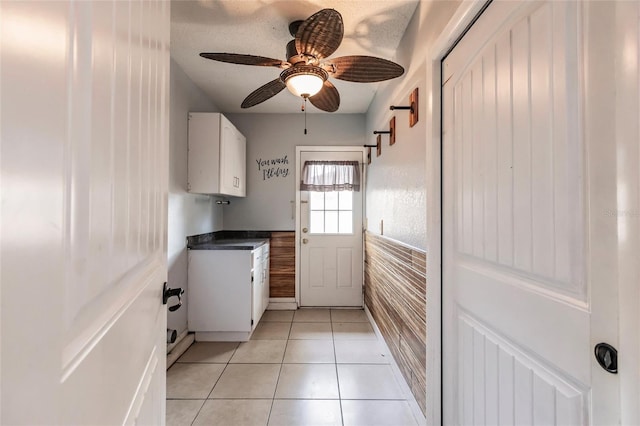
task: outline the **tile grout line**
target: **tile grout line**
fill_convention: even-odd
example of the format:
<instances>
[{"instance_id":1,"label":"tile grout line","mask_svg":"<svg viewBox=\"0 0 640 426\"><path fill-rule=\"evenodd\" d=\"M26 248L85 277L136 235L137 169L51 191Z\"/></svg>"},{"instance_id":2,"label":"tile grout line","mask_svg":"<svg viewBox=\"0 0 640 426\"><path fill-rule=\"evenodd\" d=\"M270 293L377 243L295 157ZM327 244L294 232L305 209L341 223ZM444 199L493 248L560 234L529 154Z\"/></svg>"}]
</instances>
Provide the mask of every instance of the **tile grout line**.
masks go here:
<instances>
[{"instance_id":1,"label":"tile grout line","mask_svg":"<svg viewBox=\"0 0 640 426\"><path fill-rule=\"evenodd\" d=\"M289 339L291 332L293 321L293 316L292 320L289 324L289 330L288 332L284 350L280 364L280 369L278 373L278 376L271 401L271 405L269 411L269 412L265 426L268 426L273 411L273 407L275 403L275 397L283 367L287 348L290 339Z\"/></svg>"},{"instance_id":2,"label":"tile grout line","mask_svg":"<svg viewBox=\"0 0 640 426\"><path fill-rule=\"evenodd\" d=\"M330 310L330 321L332 333L332 342L334 354L334 362L336 375L336 379L338 390L338 395L340 410L341 422L342 426L344 426L344 417L342 399L338 369L337 355L336 351L335 336L333 326L333 310Z\"/></svg>"},{"instance_id":3,"label":"tile grout line","mask_svg":"<svg viewBox=\"0 0 640 426\"><path fill-rule=\"evenodd\" d=\"M207 401L207 399L204 399L194 418L191 422L190 425L193 425L195 422L198 416L202 410L204 406Z\"/></svg>"}]
</instances>

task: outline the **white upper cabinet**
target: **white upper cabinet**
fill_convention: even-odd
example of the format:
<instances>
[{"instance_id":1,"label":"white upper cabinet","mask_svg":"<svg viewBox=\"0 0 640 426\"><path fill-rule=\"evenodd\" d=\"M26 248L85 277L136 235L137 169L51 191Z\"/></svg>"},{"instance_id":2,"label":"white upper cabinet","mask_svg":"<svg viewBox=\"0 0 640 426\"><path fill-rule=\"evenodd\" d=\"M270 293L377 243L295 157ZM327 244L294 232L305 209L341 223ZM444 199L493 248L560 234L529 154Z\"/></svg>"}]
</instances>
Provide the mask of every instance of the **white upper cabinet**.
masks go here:
<instances>
[{"instance_id":1,"label":"white upper cabinet","mask_svg":"<svg viewBox=\"0 0 640 426\"><path fill-rule=\"evenodd\" d=\"M244 197L246 193L246 139L225 116L219 113L189 113L188 189L190 193L217 194Z\"/></svg>"}]
</instances>

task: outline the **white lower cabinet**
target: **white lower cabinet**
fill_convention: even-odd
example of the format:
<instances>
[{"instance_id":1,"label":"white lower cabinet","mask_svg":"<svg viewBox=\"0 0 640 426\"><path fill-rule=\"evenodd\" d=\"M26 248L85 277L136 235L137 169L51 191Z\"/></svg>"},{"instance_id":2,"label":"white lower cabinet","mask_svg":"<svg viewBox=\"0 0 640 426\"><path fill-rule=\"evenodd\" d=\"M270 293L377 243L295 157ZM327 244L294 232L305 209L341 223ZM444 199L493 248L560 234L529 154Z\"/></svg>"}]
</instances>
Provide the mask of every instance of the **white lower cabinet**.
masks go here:
<instances>
[{"instance_id":1,"label":"white lower cabinet","mask_svg":"<svg viewBox=\"0 0 640 426\"><path fill-rule=\"evenodd\" d=\"M269 245L265 244L253 250L188 250L188 329L195 332L197 341L247 341L259 321L268 304L268 283Z\"/></svg>"}]
</instances>

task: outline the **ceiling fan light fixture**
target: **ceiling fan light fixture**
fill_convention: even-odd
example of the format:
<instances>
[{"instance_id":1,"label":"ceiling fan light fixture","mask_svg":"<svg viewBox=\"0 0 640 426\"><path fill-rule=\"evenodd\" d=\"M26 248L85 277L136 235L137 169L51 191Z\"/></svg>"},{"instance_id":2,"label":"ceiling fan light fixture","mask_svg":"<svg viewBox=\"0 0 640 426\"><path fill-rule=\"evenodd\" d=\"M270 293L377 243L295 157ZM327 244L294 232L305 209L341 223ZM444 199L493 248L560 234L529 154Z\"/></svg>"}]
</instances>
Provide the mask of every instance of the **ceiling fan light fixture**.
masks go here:
<instances>
[{"instance_id":1,"label":"ceiling fan light fixture","mask_svg":"<svg viewBox=\"0 0 640 426\"><path fill-rule=\"evenodd\" d=\"M292 76L287 80L286 85L290 92L297 96L308 97L315 95L321 90L324 82L320 77L314 74L299 74Z\"/></svg>"},{"instance_id":2,"label":"ceiling fan light fixture","mask_svg":"<svg viewBox=\"0 0 640 426\"><path fill-rule=\"evenodd\" d=\"M288 90L296 96L307 98L316 95L322 88L329 75L322 69L316 66L303 65L299 65L290 68L282 72L281 77L282 81L286 84Z\"/></svg>"}]
</instances>

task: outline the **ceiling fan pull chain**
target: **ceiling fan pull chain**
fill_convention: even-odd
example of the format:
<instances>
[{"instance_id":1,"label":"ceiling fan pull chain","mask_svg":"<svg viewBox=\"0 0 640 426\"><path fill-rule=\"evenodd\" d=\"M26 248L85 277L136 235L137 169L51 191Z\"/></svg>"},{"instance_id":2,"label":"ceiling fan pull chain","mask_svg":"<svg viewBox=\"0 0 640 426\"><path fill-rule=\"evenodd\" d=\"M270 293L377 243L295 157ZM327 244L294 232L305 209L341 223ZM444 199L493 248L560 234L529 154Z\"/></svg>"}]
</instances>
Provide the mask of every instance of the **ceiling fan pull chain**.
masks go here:
<instances>
[{"instance_id":1,"label":"ceiling fan pull chain","mask_svg":"<svg viewBox=\"0 0 640 426\"><path fill-rule=\"evenodd\" d=\"M304 133L306 136L307 132L307 114L306 107L307 97L304 97L304 102L301 108L304 113L304 118L305 124Z\"/></svg>"}]
</instances>

